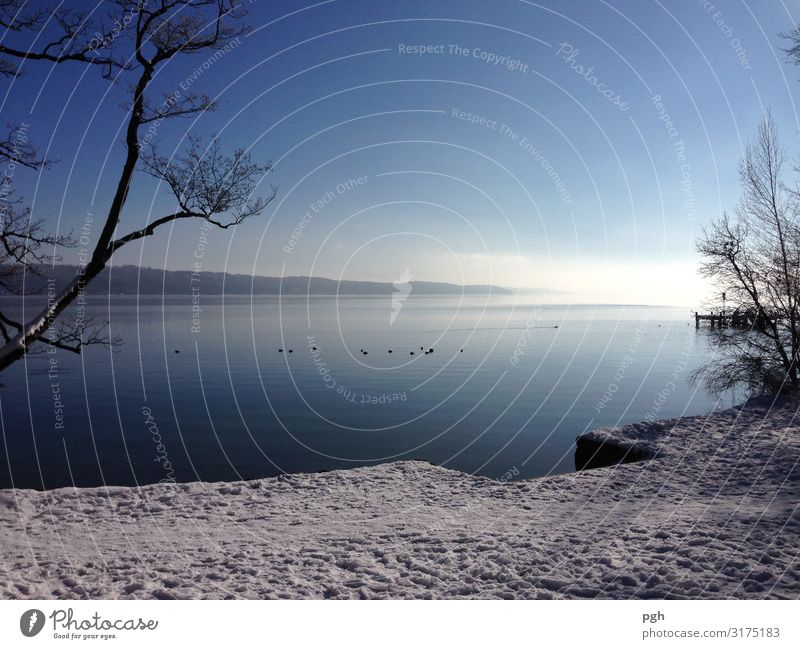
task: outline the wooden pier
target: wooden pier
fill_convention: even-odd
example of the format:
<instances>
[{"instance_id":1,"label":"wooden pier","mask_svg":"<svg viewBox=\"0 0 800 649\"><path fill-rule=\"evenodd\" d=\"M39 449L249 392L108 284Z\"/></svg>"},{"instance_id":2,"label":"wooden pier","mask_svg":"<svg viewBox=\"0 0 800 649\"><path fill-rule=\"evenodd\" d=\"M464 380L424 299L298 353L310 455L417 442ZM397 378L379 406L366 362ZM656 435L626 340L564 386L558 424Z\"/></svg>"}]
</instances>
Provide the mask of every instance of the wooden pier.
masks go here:
<instances>
[{"instance_id":1,"label":"wooden pier","mask_svg":"<svg viewBox=\"0 0 800 649\"><path fill-rule=\"evenodd\" d=\"M701 322L709 322L711 329L730 327L763 329L767 323L774 323L775 318L767 316L759 316L753 311L736 311L729 313L721 312L716 314L713 312L706 314L695 313L695 320L696 328L700 327Z\"/></svg>"}]
</instances>

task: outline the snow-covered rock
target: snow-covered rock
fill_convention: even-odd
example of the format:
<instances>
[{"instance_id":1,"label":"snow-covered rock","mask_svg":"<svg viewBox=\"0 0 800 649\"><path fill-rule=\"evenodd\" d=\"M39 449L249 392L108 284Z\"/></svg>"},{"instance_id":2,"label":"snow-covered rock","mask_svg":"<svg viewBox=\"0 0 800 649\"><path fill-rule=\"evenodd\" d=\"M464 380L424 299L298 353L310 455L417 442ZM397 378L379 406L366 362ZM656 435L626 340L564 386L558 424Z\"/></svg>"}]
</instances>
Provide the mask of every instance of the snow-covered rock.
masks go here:
<instances>
[{"instance_id":1,"label":"snow-covered rock","mask_svg":"<svg viewBox=\"0 0 800 649\"><path fill-rule=\"evenodd\" d=\"M662 448L668 439L665 433L668 429L668 422L643 422L621 427L601 428L586 432L576 439L575 465L577 470L607 467L615 464L654 459L662 452Z\"/></svg>"}]
</instances>

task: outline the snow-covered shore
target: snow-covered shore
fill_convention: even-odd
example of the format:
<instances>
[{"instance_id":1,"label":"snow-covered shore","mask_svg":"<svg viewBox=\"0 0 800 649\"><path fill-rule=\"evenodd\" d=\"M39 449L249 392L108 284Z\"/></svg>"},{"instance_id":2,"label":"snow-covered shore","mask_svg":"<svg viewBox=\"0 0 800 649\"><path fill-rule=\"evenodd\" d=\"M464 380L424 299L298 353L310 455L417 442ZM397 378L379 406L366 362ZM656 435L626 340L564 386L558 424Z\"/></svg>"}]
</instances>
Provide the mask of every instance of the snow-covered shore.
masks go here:
<instances>
[{"instance_id":1,"label":"snow-covered shore","mask_svg":"<svg viewBox=\"0 0 800 649\"><path fill-rule=\"evenodd\" d=\"M509 598L797 597L800 593L800 432L797 403L782 402L771 409L765 401L710 415L587 433L587 440L645 449L652 460L522 482L498 482L416 462L400 462L374 467L235 483L156 485L139 488L62 489L45 492L0 490L0 596L7 598L91 597L96 598L500 597Z\"/></svg>"}]
</instances>

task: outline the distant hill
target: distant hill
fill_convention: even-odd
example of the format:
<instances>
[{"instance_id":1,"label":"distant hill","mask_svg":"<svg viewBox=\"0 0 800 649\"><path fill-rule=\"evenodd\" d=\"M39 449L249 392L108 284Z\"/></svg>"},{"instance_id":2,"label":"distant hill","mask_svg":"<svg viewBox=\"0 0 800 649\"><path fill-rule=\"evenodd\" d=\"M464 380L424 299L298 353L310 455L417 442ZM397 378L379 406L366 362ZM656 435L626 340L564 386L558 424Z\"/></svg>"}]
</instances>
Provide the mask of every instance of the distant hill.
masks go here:
<instances>
[{"instance_id":1,"label":"distant hill","mask_svg":"<svg viewBox=\"0 0 800 649\"><path fill-rule=\"evenodd\" d=\"M190 294L193 287L198 287L203 294L255 295L389 295L396 290L393 283L344 280L340 281L318 277L274 277L216 272L203 272L193 275L188 271L167 271L160 269L130 265L107 268L87 286L86 293L95 295L118 294L165 294L180 295ZM448 283L411 281L412 293L419 295L459 295L512 294L510 290L488 285L472 285L462 286ZM48 279L54 279L57 288L63 287L73 278L78 270L77 266L65 264L42 268L42 276L28 275L26 279L27 290L31 292L45 292Z\"/></svg>"}]
</instances>

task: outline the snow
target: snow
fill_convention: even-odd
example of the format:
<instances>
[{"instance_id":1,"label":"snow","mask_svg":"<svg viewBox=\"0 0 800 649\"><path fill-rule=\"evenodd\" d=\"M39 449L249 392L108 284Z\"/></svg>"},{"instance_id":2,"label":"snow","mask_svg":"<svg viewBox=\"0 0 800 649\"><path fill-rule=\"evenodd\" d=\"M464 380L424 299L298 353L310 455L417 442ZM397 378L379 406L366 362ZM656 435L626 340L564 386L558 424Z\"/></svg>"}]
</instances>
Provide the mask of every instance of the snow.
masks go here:
<instances>
[{"instance_id":1,"label":"snow","mask_svg":"<svg viewBox=\"0 0 800 649\"><path fill-rule=\"evenodd\" d=\"M710 415L589 432L586 439L646 449L654 459L528 481L498 482L416 462L400 462L345 471L295 475L238 483L199 483L128 488L60 489L47 492L0 490L0 596L7 598L326 598L668 598L798 597L800 581L800 467L800 436L796 422L798 403L761 401Z\"/></svg>"}]
</instances>

